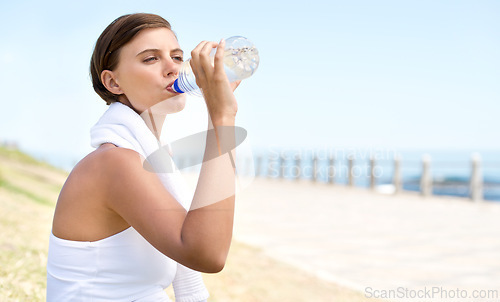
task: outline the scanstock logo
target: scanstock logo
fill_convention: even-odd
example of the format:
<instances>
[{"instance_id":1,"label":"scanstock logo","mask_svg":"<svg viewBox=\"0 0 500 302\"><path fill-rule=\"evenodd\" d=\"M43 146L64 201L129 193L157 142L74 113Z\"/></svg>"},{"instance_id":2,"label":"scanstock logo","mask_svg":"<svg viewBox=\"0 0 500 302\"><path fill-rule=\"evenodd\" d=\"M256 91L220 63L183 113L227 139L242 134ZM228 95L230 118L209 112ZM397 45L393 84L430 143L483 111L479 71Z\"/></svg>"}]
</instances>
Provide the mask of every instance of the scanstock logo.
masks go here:
<instances>
[{"instance_id":1,"label":"scanstock logo","mask_svg":"<svg viewBox=\"0 0 500 302\"><path fill-rule=\"evenodd\" d=\"M217 130L211 129L193 134L182 138L165 145L161 146L147 157L143 164L144 168L150 172L161 173L173 173L176 169L181 170L201 164L221 156L229 156L234 169L237 165L231 153L247 139L247 132L244 128L236 126L218 126ZM211 143L217 141L221 142L219 144ZM189 156L189 160L185 159Z\"/></svg>"}]
</instances>

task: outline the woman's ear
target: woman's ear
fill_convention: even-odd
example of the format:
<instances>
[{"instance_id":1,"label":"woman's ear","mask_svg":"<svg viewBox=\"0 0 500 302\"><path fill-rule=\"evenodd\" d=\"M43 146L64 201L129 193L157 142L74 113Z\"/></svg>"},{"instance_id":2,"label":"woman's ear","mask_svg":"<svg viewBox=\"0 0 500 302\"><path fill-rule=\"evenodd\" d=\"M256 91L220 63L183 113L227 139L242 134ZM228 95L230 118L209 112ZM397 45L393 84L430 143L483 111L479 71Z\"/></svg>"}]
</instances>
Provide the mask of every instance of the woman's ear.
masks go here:
<instances>
[{"instance_id":1,"label":"woman's ear","mask_svg":"<svg viewBox=\"0 0 500 302\"><path fill-rule=\"evenodd\" d=\"M115 75L112 71L108 70L103 70L101 74L101 80L103 84L106 88L109 91L114 94L119 95L123 94L123 92L118 83Z\"/></svg>"}]
</instances>

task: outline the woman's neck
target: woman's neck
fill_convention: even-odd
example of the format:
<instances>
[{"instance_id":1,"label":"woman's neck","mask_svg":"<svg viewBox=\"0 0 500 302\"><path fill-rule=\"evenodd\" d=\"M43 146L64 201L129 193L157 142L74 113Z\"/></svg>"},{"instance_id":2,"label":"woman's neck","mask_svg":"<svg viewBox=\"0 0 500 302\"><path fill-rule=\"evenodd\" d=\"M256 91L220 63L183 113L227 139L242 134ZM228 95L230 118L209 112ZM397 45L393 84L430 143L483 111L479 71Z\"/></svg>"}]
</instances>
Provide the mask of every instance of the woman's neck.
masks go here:
<instances>
[{"instance_id":1,"label":"woman's neck","mask_svg":"<svg viewBox=\"0 0 500 302\"><path fill-rule=\"evenodd\" d=\"M145 122L148 127L158 140L160 140L161 133L164 122L166 118L166 113L156 112L150 108L148 108L148 109L140 114L141 117Z\"/></svg>"},{"instance_id":2,"label":"woman's neck","mask_svg":"<svg viewBox=\"0 0 500 302\"><path fill-rule=\"evenodd\" d=\"M149 108L142 111L135 108L127 98L124 94L123 96L119 101L123 104L129 107L142 117L148 127L158 140L160 140L161 132L166 118L168 114L176 113L184 109L186 102L186 96L183 94L181 94L165 100L156 104Z\"/></svg>"}]
</instances>

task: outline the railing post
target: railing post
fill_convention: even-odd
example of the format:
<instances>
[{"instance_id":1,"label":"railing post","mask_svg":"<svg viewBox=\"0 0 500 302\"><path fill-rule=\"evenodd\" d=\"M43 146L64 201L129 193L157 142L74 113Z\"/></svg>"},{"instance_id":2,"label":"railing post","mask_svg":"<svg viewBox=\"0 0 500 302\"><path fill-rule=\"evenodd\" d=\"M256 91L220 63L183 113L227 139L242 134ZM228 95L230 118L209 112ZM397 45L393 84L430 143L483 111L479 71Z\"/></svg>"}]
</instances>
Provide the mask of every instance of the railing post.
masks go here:
<instances>
[{"instance_id":1,"label":"railing post","mask_svg":"<svg viewBox=\"0 0 500 302\"><path fill-rule=\"evenodd\" d=\"M472 156L472 168L470 182L470 197L474 202L478 202L482 201L484 197L483 194L483 178L481 168L481 155L475 152Z\"/></svg>"},{"instance_id":2,"label":"railing post","mask_svg":"<svg viewBox=\"0 0 500 302\"><path fill-rule=\"evenodd\" d=\"M396 154L394 158L394 165L393 184L395 189L395 193L400 193L402 190L403 181L402 183L401 163L401 156L398 154Z\"/></svg>"},{"instance_id":3,"label":"railing post","mask_svg":"<svg viewBox=\"0 0 500 302\"><path fill-rule=\"evenodd\" d=\"M313 182L317 182L318 168L318 158L316 153L313 154L312 163L313 167L312 172L312 178Z\"/></svg>"},{"instance_id":4,"label":"railing post","mask_svg":"<svg viewBox=\"0 0 500 302\"><path fill-rule=\"evenodd\" d=\"M331 154L329 155L328 172L328 177L327 182L333 185L334 183L335 185L335 159L333 155Z\"/></svg>"},{"instance_id":5,"label":"railing post","mask_svg":"<svg viewBox=\"0 0 500 302\"><path fill-rule=\"evenodd\" d=\"M374 191L376 186L375 170L376 160L375 162L375 158L372 153L370 156L370 188L373 192Z\"/></svg>"},{"instance_id":6,"label":"railing post","mask_svg":"<svg viewBox=\"0 0 500 302\"><path fill-rule=\"evenodd\" d=\"M295 177L296 180L300 180L301 178L301 158L300 153L298 153L295 158L295 166L297 169L297 175Z\"/></svg>"},{"instance_id":7,"label":"railing post","mask_svg":"<svg viewBox=\"0 0 500 302\"><path fill-rule=\"evenodd\" d=\"M256 157L255 172L255 177L259 177L261 172L262 158L263 157L259 155Z\"/></svg>"},{"instance_id":8,"label":"railing post","mask_svg":"<svg viewBox=\"0 0 500 302\"><path fill-rule=\"evenodd\" d=\"M349 155L348 158L348 185L349 187L353 187L354 185L354 177L353 173L354 165L354 157L353 155Z\"/></svg>"},{"instance_id":9,"label":"railing post","mask_svg":"<svg viewBox=\"0 0 500 302\"><path fill-rule=\"evenodd\" d=\"M432 193L432 187L433 183L432 176L430 168L431 159L430 155L426 154L422 157L422 173L420 182L420 186L421 194L424 196L430 196Z\"/></svg>"},{"instance_id":10,"label":"railing post","mask_svg":"<svg viewBox=\"0 0 500 302\"><path fill-rule=\"evenodd\" d=\"M273 170L274 161L273 163L273 158L272 153L268 158L267 176L266 174L267 178L272 178L273 176L274 168ZM278 156L278 160L279 162L279 158Z\"/></svg>"},{"instance_id":11,"label":"railing post","mask_svg":"<svg viewBox=\"0 0 500 302\"><path fill-rule=\"evenodd\" d=\"M278 165L279 171L279 178L284 180L285 176L286 160L284 155L282 154L280 154L279 161L279 167Z\"/></svg>"}]
</instances>

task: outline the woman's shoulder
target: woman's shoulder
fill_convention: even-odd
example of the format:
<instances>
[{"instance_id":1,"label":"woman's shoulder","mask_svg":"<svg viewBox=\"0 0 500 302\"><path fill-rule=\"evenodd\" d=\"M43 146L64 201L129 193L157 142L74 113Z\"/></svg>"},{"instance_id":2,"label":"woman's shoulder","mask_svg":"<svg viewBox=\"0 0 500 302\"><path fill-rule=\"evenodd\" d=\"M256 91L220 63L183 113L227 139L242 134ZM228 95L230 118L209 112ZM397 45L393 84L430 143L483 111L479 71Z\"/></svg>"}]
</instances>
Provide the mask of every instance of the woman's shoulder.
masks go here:
<instances>
[{"instance_id":1,"label":"woman's shoulder","mask_svg":"<svg viewBox=\"0 0 500 302\"><path fill-rule=\"evenodd\" d=\"M65 185L77 184L78 187L84 187L97 189L101 188L105 188L111 183L117 181L122 180L132 173L139 173L143 170L141 156L136 152L129 149L117 147L112 144L104 144L90 153L77 163L69 175Z\"/></svg>"},{"instance_id":2,"label":"woman's shoulder","mask_svg":"<svg viewBox=\"0 0 500 302\"><path fill-rule=\"evenodd\" d=\"M53 232L55 236L66 239L84 241L92 241L104 238L121 230L128 225L115 213L109 210L108 203L116 194L117 190L126 190L118 184L126 182L126 172L115 173L119 170L132 166L140 166L140 156L136 152L109 144L105 144L90 153L85 157L74 167L62 189L58 199L56 210L54 215ZM122 178L115 176L123 174Z\"/></svg>"},{"instance_id":3,"label":"woman's shoulder","mask_svg":"<svg viewBox=\"0 0 500 302\"><path fill-rule=\"evenodd\" d=\"M136 152L129 149L118 147L110 143L102 145L82 159L75 167L73 171L78 172L87 171L102 175L113 170L118 169L129 168L134 166L141 165L141 156Z\"/></svg>"}]
</instances>

